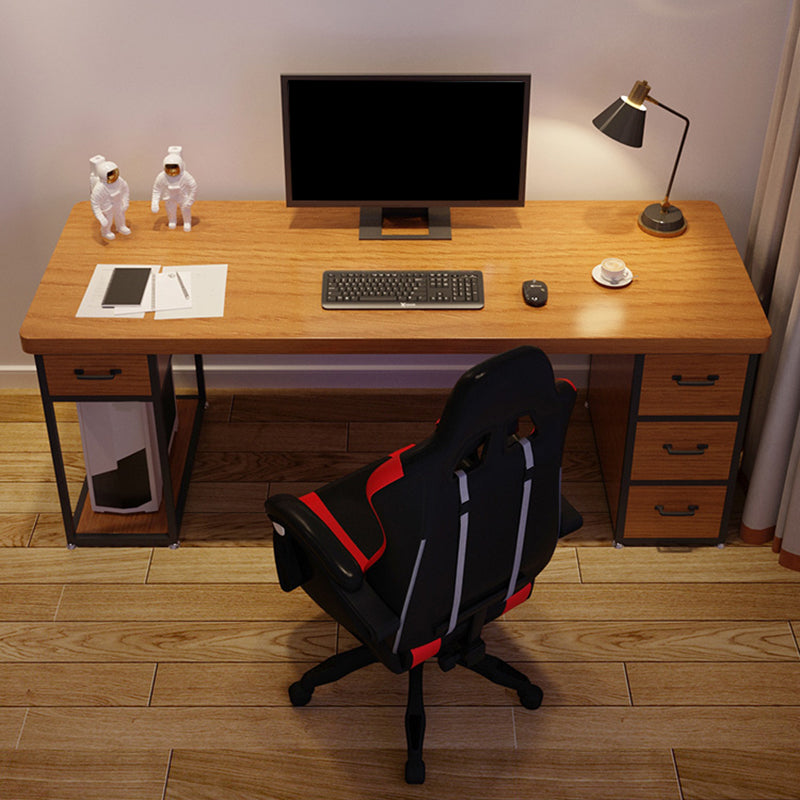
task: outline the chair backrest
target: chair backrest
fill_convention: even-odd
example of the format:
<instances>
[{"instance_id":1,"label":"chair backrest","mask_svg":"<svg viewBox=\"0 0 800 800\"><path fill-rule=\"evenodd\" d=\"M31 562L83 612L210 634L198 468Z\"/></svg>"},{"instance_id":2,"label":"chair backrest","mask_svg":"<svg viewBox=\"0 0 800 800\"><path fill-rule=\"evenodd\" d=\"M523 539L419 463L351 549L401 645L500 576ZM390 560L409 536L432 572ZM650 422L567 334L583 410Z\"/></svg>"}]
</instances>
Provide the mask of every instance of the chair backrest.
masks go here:
<instances>
[{"instance_id":1,"label":"chair backrest","mask_svg":"<svg viewBox=\"0 0 800 800\"><path fill-rule=\"evenodd\" d=\"M576 393L570 382L554 380L550 362L539 348L521 347L483 362L463 375L453 389L433 435L425 442L396 453L369 475L367 494L384 531L385 549L365 573L365 579L400 617L400 628L387 647L407 666L409 653L414 663L447 648L452 641L461 640L529 595L534 577L549 563L560 532L561 461L567 425Z\"/></svg>"}]
</instances>

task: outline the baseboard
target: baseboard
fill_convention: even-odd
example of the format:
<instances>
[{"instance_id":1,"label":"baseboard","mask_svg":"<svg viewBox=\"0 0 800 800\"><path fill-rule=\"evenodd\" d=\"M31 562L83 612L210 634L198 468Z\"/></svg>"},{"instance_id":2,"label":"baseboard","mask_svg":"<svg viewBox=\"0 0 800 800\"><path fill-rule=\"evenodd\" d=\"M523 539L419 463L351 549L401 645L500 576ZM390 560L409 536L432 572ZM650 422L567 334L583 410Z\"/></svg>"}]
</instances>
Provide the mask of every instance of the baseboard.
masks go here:
<instances>
[{"instance_id":1,"label":"baseboard","mask_svg":"<svg viewBox=\"0 0 800 800\"><path fill-rule=\"evenodd\" d=\"M38 383L35 368L33 364L29 365L0 365L0 390L33 390L38 391Z\"/></svg>"},{"instance_id":2,"label":"baseboard","mask_svg":"<svg viewBox=\"0 0 800 800\"><path fill-rule=\"evenodd\" d=\"M204 358L206 382L209 389L310 388L449 388L462 373L482 359L480 355L444 355L346 356L208 356ZM588 386L589 358L581 355L551 356L556 376L570 379L579 389ZM0 365L0 390L39 390L35 369L32 365ZM192 357L174 356L176 384L179 388L191 384Z\"/></svg>"}]
</instances>

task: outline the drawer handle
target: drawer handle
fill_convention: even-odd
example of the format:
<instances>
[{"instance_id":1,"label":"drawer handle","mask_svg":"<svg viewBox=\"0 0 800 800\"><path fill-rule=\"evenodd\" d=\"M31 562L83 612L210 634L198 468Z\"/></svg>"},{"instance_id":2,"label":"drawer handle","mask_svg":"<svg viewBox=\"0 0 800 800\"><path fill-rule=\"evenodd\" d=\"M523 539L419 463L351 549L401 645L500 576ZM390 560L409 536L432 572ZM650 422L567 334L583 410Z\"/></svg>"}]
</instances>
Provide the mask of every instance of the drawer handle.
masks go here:
<instances>
[{"instance_id":1,"label":"drawer handle","mask_svg":"<svg viewBox=\"0 0 800 800\"><path fill-rule=\"evenodd\" d=\"M86 374L84 368L78 368L73 371L78 381L79 380L113 380L116 376L121 374L122 370L118 368L112 368L108 370L108 374Z\"/></svg>"},{"instance_id":2,"label":"drawer handle","mask_svg":"<svg viewBox=\"0 0 800 800\"><path fill-rule=\"evenodd\" d=\"M655 506L655 510L663 517L690 517L694 516L696 511L699 510L699 506L695 505L689 505L686 511L665 511L663 505L660 504Z\"/></svg>"},{"instance_id":3,"label":"drawer handle","mask_svg":"<svg viewBox=\"0 0 800 800\"><path fill-rule=\"evenodd\" d=\"M666 443L661 446L666 450L669 455L684 456L688 456L703 455L710 445L701 443L696 444L696 449L692 450L685 450L675 449L671 443Z\"/></svg>"},{"instance_id":4,"label":"drawer handle","mask_svg":"<svg viewBox=\"0 0 800 800\"><path fill-rule=\"evenodd\" d=\"M721 377L717 374L710 374L704 379L684 379L681 374L672 375L672 380L674 381L680 386L702 387L707 386L714 386Z\"/></svg>"}]
</instances>

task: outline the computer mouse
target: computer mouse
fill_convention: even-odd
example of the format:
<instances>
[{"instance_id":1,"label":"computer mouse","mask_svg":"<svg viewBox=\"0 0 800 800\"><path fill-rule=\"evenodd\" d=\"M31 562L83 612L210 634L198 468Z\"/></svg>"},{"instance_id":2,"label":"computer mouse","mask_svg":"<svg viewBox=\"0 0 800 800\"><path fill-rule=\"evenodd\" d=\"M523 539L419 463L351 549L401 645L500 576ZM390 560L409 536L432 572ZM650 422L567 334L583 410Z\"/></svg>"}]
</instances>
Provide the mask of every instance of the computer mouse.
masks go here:
<instances>
[{"instance_id":1,"label":"computer mouse","mask_svg":"<svg viewBox=\"0 0 800 800\"><path fill-rule=\"evenodd\" d=\"M540 307L546 304L548 297L548 290L547 286L543 281L537 280L528 280L523 283L522 288L522 292L524 300L528 305L535 307Z\"/></svg>"}]
</instances>

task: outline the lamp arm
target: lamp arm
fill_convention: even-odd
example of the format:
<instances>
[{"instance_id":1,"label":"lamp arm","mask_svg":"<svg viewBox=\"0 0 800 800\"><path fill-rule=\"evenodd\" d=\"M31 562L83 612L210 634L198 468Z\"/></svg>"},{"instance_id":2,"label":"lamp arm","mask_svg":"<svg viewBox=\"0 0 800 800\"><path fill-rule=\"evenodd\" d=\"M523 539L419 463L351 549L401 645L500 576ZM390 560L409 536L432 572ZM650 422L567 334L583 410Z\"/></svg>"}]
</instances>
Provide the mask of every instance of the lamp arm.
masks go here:
<instances>
[{"instance_id":1,"label":"lamp arm","mask_svg":"<svg viewBox=\"0 0 800 800\"><path fill-rule=\"evenodd\" d=\"M664 199L662 203L662 209L666 212L669 206L669 197L676 173L679 161L681 157L690 122L687 117L664 104L658 101L649 94L647 100L678 117L685 122L685 126L676 157Z\"/></svg>"}]
</instances>

